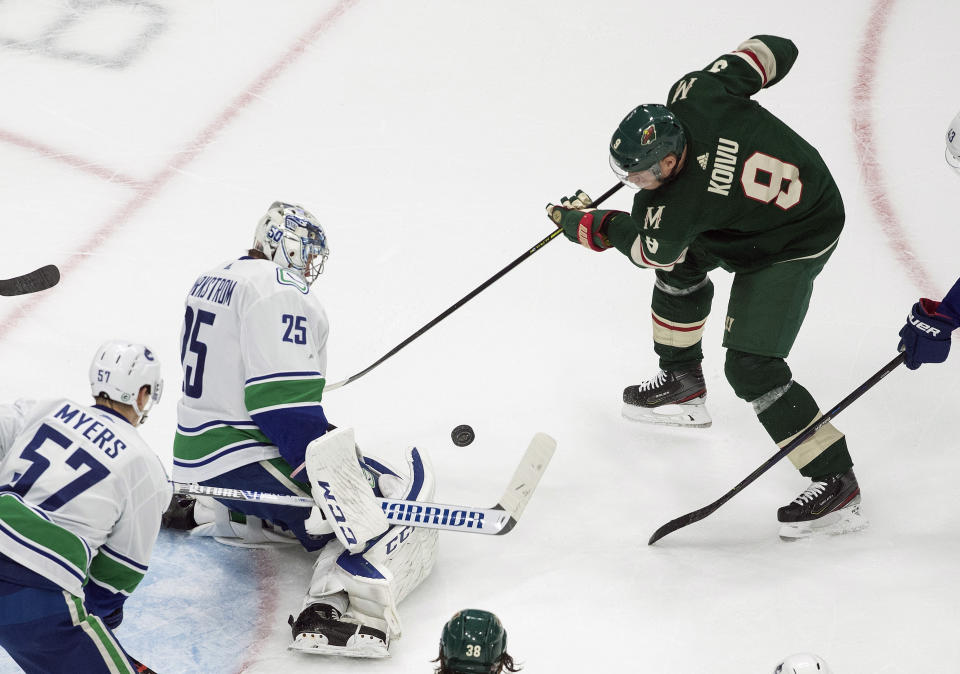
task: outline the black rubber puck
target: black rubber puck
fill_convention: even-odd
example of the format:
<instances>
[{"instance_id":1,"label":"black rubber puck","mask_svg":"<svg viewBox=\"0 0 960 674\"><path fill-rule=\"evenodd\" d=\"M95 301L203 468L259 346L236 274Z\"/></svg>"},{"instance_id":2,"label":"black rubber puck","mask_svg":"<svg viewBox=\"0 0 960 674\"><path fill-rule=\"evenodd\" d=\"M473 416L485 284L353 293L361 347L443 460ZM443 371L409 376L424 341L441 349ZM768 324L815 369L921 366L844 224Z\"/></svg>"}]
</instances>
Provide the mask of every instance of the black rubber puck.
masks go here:
<instances>
[{"instance_id":1,"label":"black rubber puck","mask_svg":"<svg viewBox=\"0 0 960 674\"><path fill-rule=\"evenodd\" d=\"M474 430L468 425L459 425L454 428L451 434L451 437L454 444L461 447L471 444L475 438Z\"/></svg>"}]
</instances>

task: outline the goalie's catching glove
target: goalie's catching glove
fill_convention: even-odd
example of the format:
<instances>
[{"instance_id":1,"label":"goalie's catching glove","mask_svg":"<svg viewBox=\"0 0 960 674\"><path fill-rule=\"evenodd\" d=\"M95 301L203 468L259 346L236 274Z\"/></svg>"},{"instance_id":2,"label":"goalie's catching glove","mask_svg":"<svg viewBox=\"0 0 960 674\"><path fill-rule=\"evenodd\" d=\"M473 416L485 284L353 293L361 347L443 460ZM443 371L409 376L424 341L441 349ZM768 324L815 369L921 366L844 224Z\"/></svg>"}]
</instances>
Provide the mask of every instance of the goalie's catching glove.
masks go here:
<instances>
[{"instance_id":1,"label":"goalie's catching glove","mask_svg":"<svg viewBox=\"0 0 960 674\"><path fill-rule=\"evenodd\" d=\"M901 340L897 349L906 354L905 363L909 369L915 370L925 363L939 363L945 361L949 353L951 341L951 332L960 325L960 321L950 315L938 311L941 303L924 298L913 306L904 326L899 333Z\"/></svg>"},{"instance_id":2,"label":"goalie's catching glove","mask_svg":"<svg viewBox=\"0 0 960 674\"><path fill-rule=\"evenodd\" d=\"M592 200L584 191L578 190L573 197L562 197L560 205L548 204L546 210L548 216L556 226L562 229L565 236L570 240L581 244L595 251L601 251L609 248L611 244L605 233L604 228L610 217L622 211L592 209Z\"/></svg>"}]
</instances>

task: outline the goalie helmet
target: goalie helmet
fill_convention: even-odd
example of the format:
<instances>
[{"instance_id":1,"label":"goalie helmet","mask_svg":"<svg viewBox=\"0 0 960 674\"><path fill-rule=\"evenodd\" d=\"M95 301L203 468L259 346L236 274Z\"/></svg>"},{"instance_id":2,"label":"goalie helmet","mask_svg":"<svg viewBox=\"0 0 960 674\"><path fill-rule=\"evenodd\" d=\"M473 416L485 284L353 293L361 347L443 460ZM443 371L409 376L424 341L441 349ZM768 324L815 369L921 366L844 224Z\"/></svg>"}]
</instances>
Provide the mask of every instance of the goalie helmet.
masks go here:
<instances>
[{"instance_id":1,"label":"goalie helmet","mask_svg":"<svg viewBox=\"0 0 960 674\"><path fill-rule=\"evenodd\" d=\"M444 626L440 642L441 672L453 674L489 674L501 671L501 665L506 649L507 634L496 614L484 610L474 609L465 609L455 614Z\"/></svg>"},{"instance_id":2,"label":"goalie helmet","mask_svg":"<svg viewBox=\"0 0 960 674\"><path fill-rule=\"evenodd\" d=\"M946 144L945 155L946 162L956 171L960 174L960 113L952 121L946 132L945 140Z\"/></svg>"},{"instance_id":3,"label":"goalie helmet","mask_svg":"<svg viewBox=\"0 0 960 674\"><path fill-rule=\"evenodd\" d=\"M830 668L822 658L812 653L801 653L792 655L787 658L775 668L773 674L832 674Z\"/></svg>"},{"instance_id":4,"label":"goalie helmet","mask_svg":"<svg viewBox=\"0 0 960 674\"><path fill-rule=\"evenodd\" d=\"M270 207L258 224L255 233L253 248L263 253L267 258L283 268L292 270L299 275L310 285L322 271L326 260L330 252L325 232L314 216L299 205L276 201Z\"/></svg>"},{"instance_id":5,"label":"goalie helmet","mask_svg":"<svg viewBox=\"0 0 960 674\"><path fill-rule=\"evenodd\" d=\"M132 406L140 422L144 422L150 409L161 398L163 386L161 365L150 349L144 345L122 341L107 341L97 349L89 369L89 379L93 398L104 395L114 402ZM138 394L143 386L147 386L150 394L143 408L138 407Z\"/></svg>"},{"instance_id":6,"label":"goalie helmet","mask_svg":"<svg viewBox=\"0 0 960 674\"><path fill-rule=\"evenodd\" d=\"M610 163L611 167L620 180L630 187L638 187L627 179L629 174L649 170L653 171L654 176L660 181L659 162L673 152L679 160L686 146L686 135L678 119L667 107L657 104L649 104L636 107L622 120L613 134L610 144Z\"/></svg>"}]
</instances>

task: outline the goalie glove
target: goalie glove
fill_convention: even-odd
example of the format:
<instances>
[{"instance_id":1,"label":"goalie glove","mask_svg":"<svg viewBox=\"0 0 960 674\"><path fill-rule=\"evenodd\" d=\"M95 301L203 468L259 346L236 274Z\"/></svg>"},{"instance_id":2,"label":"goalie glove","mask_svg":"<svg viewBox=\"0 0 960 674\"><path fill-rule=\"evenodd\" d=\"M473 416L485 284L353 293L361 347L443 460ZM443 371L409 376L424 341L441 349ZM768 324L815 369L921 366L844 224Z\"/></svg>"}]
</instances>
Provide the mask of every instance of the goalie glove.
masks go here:
<instances>
[{"instance_id":1,"label":"goalie glove","mask_svg":"<svg viewBox=\"0 0 960 674\"><path fill-rule=\"evenodd\" d=\"M611 244L605 233L604 228L611 216L622 212L607 210L598 210L591 208L592 200L584 191L578 190L573 197L561 197L560 205L548 204L546 208L547 215L555 225L562 229L565 236L570 240L578 243L596 251L601 251L609 248Z\"/></svg>"},{"instance_id":2,"label":"goalie glove","mask_svg":"<svg viewBox=\"0 0 960 674\"><path fill-rule=\"evenodd\" d=\"M960 325L960 321L948 314L939 312L940 302L924 298L914 304L905 324L899 333L901 339L897 349L906 354L905 363L909 369L915 370L925 363L939 363L945 361L949 353L951 342L951 332Z\"/></svg>"}]
</instances>

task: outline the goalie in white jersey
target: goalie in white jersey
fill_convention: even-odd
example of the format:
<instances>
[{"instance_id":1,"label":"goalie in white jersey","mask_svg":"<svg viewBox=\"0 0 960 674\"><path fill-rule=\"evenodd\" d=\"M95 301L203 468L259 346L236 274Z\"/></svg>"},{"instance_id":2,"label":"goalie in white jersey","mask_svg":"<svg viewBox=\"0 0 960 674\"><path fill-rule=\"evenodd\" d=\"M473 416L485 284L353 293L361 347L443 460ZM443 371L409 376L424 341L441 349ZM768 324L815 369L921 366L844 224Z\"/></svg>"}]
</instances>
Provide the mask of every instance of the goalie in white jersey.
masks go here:
<instances>
[{"instance_id":1,"label":"goalie in white jersey","mask_svg":"<svg viewBox=\"0 0 960 674\"><path fill-rule=\"evenodd\" d=\"M69 400L21 401L0 408L0 644L26 673L85 672L146 672L145 668L126 653L112 632L122 621L124 601L144 577L171 489L161 461L135 430L162 393L161 365L145 345L108 341L99 347L89 369L93 407Z\"/></svg>"},{"instance_id":2,"label":"goalie in white jersey","mask_svg":"<svg viewBox=\"0 0 960 674\"><path fill-rule=\"evenodd\" d=\"M425 500L433 497L433 474L420 451L408 450L409 473L403 476L386 464L356 453L349 428L327 435L329 425L321 401L326 376L328 320L312 286L330 252L325 233L314 216L300 206L276 201L257 225L253 248L243 257L227 261L200 275L187 293L181 337L183 395L178 405L178 426L174 444L174 481L271 493L311 496L306 474L291 475L304 463L306 448L315 440L332 464L353 478L350 493L373 502L374 496ZM196 500L175 497L165 517L168 527L188 529L239 545L257 545L299 541L308 551L320 551L298 619L290 618L293 639L290 648L306 652L365 657L386 657L390 641L401 634L396 604L430 572L436 555L437 531L407 527L371 527L375 536L352 546L314 510L308 522L309 509L244 501L229 501L229 509L205 497Z\"/></svg>"}]
</instances>

